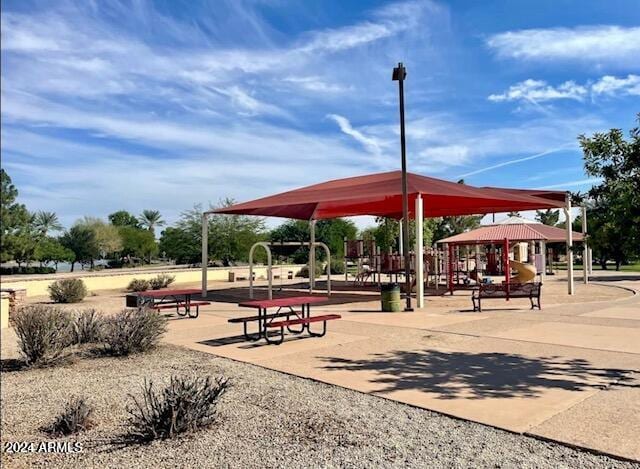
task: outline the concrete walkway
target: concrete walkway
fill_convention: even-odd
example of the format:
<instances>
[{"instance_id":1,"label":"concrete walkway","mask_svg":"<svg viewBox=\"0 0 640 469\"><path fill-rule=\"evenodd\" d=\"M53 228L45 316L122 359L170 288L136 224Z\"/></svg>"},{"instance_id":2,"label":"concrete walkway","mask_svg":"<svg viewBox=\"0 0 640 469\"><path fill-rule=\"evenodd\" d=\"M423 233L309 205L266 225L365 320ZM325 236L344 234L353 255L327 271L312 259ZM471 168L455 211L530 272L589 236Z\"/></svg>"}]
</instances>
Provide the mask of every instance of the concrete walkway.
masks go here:
<instances>
[{"instance_id":1,"label":"concrete walkway","mask_svg":"<svg viewBox=\"0 0 640 469\"><path fill-rule=\"evenodd\" d=\"M323 338L291 336L280 346L244 342L241 325L227 323L228 318L251 314L232 303L215 303L202 311L199 320L171 320L167 342L348 388L505 429L551 439L640 461L640 299L640 295L631 296L627 290L622 298L590 303L573 303L545 307L541 312L529 310L525 301L492 301L481 314L438 304L438 299L428 301L426 309L410 313L380 313L378 302L365 295L360 302L354 294L344 304L334 298L333 304L312 309L312 314L328 311L340 313L344 319L328 323L329 333ZM601 285L581 286L583 293L607 285L640 291L640 275L624 273L596 274ZM553 304L553 298L545 298L546 304Z\"/></svg>"}]
</instances>

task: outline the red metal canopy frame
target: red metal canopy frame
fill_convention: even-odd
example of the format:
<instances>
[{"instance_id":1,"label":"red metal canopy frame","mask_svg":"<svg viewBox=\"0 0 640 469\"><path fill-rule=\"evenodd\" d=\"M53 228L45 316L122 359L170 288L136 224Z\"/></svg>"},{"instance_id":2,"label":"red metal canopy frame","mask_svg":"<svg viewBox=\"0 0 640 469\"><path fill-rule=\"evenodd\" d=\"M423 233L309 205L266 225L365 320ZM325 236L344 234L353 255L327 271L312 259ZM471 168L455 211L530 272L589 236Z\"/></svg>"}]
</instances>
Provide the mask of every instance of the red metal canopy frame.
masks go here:
<instances>
[{"instance_id":1,"label":"red metal canopy frame","mask_svg":"<svg viewBox=\"0 0 640 469\"><path fill-rule=\"evenodd\" d=\"M208 213L227 214L239 214L313 220L362 215L383 216L398 219L402 218L402 191L400 170L333 180L214 210ZM564 207L565 192L558 191L482 188L409 173L408 178L408 191L410 202L410 217L414 217L415 200L419 194L424 201L423 217L431 217L480 214Z\"/></svg>"}]
</instances>

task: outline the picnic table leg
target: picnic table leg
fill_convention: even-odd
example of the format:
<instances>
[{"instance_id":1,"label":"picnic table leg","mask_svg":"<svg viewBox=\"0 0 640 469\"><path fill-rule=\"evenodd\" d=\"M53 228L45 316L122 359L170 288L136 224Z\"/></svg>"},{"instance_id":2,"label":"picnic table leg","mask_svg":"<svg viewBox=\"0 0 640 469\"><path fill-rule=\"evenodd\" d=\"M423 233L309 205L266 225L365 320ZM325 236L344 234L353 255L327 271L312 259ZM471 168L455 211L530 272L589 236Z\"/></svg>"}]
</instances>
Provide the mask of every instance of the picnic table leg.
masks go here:
<instances>
[{"instance_id":1,"label":"picnic table leg","mask_svg":"<svg viewBox=\"0 0 640 469\"><path fill-rule=\"evenodd\" d=\"M200 306L196 305L196 310L194 315L191 314L191 294L185 296L187 312L190 318L197 318L199 315L199 307Z\"/></svg>"}]
</instances>

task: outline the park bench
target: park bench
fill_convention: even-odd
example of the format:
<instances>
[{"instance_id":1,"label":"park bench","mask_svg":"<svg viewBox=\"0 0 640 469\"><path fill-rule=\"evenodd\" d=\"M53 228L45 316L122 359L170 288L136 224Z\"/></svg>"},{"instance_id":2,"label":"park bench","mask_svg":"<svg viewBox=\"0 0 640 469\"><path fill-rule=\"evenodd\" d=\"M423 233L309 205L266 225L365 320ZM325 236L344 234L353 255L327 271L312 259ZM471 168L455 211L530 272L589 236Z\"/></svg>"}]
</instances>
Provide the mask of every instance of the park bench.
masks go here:
<instances>
[{"instance_id":1,"label":"park bench","mask_svg":"<svg viewBox=\"0 0 640 469\"><path fill-rule=\"evenodd\" d=\"M289 319L291 315L296 315L299 313L293 310L289 310L285 312L280 312L263 315L259 315L236 318L232 318L227 321L230 323L243 323L243 331L244 335L248 340L252 340L252 336L248 333L247 328L247 323L256 321L267 320L271 320L279 318L284 318Z\"/></svg>"},{"instance_id":2,"label":"park bench","mask_svg":"<svg viewBox=\"0 0 640 469\"><path fill-rule=\"evenodd\" d=\"M502 284L480 284L478 289L473 290L471 297L474 311L482 311L481 302L484 299L501 299L522 298L528 298L531 303L531 309L536 308L541 309L541 283L514 283L508 284L504 283Z\"/></svg>"},{"instance_id":3,"label":"park bench","mask_svg":"<svg viewBox=\"0 0 640 469\"><path fill-rule=\"evenodd\" d=\"M306 324L308 334L313 337L323 337L326 333L326 323L330 320L340 319L342 316L335 314L329 314L327 315L308 317L282 321L270 322L266 324L266 328L273 328L280 327L280 335L279 339L274 341L270 339L268 335L265 336L268 343L277 344L275 345L282 343L284 339L284 327L290 328L288 327L295 325L303 325L303 331ZM316 322L323 322L323 328L322 333L315 333L310 330L309 324Z\"/></svg>"},{"instance_id":4,"label":"park bench","mask_svg":"<svg viewBox=\"0 0 640 469\"><path fill-rule=\"evenodd\" d=\"M167 309L176 309L176 313L183 316L187 314L186 308L183 302L168 302L152 306L152 310L153 309L157 311ZM192 301L189 303L189 307L194 307L195 305L196 312L195 316L192 315L192 317L196 317L199 315L199 307L211 304L210 302L202 301L194 302ZM184 314L180 312L180 307L183 307L185 310Z\"/></svg>"}]
</instances>

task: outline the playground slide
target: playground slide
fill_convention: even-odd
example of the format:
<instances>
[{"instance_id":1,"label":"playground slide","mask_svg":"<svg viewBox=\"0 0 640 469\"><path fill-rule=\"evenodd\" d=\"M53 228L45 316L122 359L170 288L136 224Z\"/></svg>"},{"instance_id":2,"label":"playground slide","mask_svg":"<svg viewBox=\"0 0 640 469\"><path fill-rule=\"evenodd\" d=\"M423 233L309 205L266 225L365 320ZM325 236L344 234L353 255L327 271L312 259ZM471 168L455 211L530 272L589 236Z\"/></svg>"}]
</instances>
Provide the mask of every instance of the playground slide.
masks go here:
<instances>
[{"instance_id":1,"label":"playground slide","mask_svg":"<svg viewBox=\"0 0 640 469\"><path fill-rule=\"evenodd\" d=\"M516 283L523 283L532 282L535 278L537 274L536 267L531 264L527 264L516 261L510 260L508 265L513 269L517 271L517 276L511 277L510 281Z\"/></svg>"}]
</instances>

